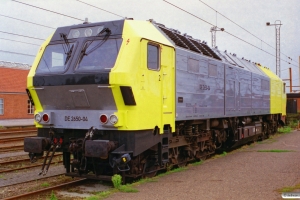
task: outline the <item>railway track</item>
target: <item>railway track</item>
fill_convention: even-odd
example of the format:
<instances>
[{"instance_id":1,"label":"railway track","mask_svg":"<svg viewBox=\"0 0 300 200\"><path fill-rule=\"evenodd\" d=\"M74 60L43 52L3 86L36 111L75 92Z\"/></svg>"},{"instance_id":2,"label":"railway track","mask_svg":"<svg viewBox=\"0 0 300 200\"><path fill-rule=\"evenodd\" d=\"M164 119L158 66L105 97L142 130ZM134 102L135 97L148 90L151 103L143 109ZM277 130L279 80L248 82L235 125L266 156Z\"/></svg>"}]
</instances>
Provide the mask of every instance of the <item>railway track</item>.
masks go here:
<instances>
[{"instance_id":1,"label":"railway track","mask_svg":"<svg viewBox=\"0 0 300 200\"><path fill-rule=\"evenodd\" d=\"M21 136L27 137L28 135L32 135L37 133L37 129L32 127L28 128L14 129L6 129L0 130L0 139L7 138L11 138Z\"/></svg>"},{"instance_id":2,"label":"railway track","mask_svg":"<svg viewBox=\"0 0 300 200\"><path fill-rule=\"evenodd\" d=\"M8 169L0 170L0 175L1 173L5 173L9 172L22 170L27 169L38 167L42 166L43 164L42 162L41 164L37 164L24 167L15 168L11 169ZM51 165L55 163L61 163L64 161L60 161L56 162L51 162Z\"/></svg>"},{"instance_id":3,"label":"railway track","mask_svg":"<svg viewBox=\"0 0 300 200\"><path fill-rule=\"evenodd\" d=\"M9 129L0 130L0 153L11 151L20 150L22 150L24 146L24 138L27 137L32 137L37 135L37 129L34 127L25 127L27 128Z\"/></svg>"},{"instance_id":4,"label":"railway track","mask_svg":"<svg viewBox=\"0 0 300 200\"><path fill-rule=\"evenodd\" d=\"M19 195L14 196L2 199L5 200L18 199L22 198L26 199L24 198L32 198L33 195L36 195L50 191L62 188L68 186L76 184L82 183L87 180L85 179L80 179L78 180L72 181L65 183L60 184L55 186L48 187L43 189L41 189L34 191L26 193Z\"/></svg>"},{"instance_id":5,"label":"railway track","mask_svg":"<svg viewBox=\"0 0 300 200\"><path fill-rule=\"evenodd\" d=\"M40 181L45 179L58 177L62 175L64 175L64 173L59 174L50 176L43 177L45 176L40 176L34 180L28 180L19 182L6 185L1 186L0 184L0 188L2 188L16 185L21 184L29 183L30 182L39 180Z\"/></svg>"},{"instance_id":6,"label":"railway track","mask_svg":"<svg viewBox=\"0 0 300 200\"><path fill-rule=\"evenodd\" d=\"M23 159L17 159L6 161L0 162L0 166L3 165L7 165L20 162L26 162L31 160L29 158L25 158ZM61 153L59 154L57 154L53 156L53 158L64 155ZM44 156L39 159L41 160L45 159L44 158Z\"/></svg>"},{"instance_id":7,"label":"railway track","mask_svg":"<svg viewBox=\"0 0 300 200\"><path fill-rule=\"evenodd\" d=\"M8 146L2 147L0 149L0 153L2 153L14 151L19 151L24 149L24 145L16 145L12 146Z\"/></svg>"}]
</instances>

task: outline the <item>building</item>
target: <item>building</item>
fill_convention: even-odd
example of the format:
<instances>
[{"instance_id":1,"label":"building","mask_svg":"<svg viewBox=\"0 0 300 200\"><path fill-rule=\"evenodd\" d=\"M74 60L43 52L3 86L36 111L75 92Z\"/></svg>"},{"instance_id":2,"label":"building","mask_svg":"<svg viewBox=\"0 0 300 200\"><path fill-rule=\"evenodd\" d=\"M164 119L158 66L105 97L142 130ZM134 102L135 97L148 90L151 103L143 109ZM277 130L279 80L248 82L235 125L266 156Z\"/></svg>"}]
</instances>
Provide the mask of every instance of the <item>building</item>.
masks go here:
<instances>
[{"instance_id":1,"label":"building","mask_svg":"<svg viewBox=\"0 0 300 200\"><path fill-rule=\"evenodd\" d=\"M287 113L294 114L300 113L300 93L288 93L287 96Z\"/></svg>"},{"instance_id":2,"label":"building","mask_svg":"<svg viewBox=\"0 0 300 200\"><path fill-rule=\"evenodd\" d=\"M30 69L29 65L25 64L0 61L0 120L11 119L33 119L34 108L29 100L26 92L27 78Z\"/></svg>"}]
</instances>

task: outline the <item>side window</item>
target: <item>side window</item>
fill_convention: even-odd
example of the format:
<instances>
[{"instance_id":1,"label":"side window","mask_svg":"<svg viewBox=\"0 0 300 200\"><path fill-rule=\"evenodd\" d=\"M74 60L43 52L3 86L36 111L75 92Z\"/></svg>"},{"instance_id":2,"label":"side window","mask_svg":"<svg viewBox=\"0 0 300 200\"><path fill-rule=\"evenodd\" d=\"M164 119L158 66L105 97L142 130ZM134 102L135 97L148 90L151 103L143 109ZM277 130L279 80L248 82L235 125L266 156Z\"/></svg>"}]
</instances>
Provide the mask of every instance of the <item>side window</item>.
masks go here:
<instances>
[{"instance_id":1,"label":"side window","mask_svg":"<svg viewBox=\"0 0 300 200\"><path fill-rule=\"evenodd\" d=\"M160 64L159 50L159 46L157 45L152 44L148 44L147 49L147 65L148 69L153 70L159 70Z\"/></svg>"},{"instance_id":2,"label":"side window","mask_svg":"<svg viewBox=\"0 0 300 200\"><path fill-rule=\"evenodd\" d=\"M4 100L2 99L0 99L0 115L4 115Z\"/></svg>"},{"instance_id":3,"label":"side window","mask_svg":"<svg viewBox=\"0 0 300 200\"><path fill-rule=\"evenodd\" d=\"M28 101L27 99L27 108L28 106L27 111L28 109L27 113L30 114L34 114L34 107L29 99Z\"/></svg>"},{"instance_id":4,"label":"side window","mask_svg":"<svg viewBox=\"0 0 300 200\"><path fill-rule=\"evenodd\" d=\"M283 83L283 93L286 94L286 83Z\"/></svg>"},{"instance_id":5,"label":"side window","mask_svg":"<svg viewBox=\"0 0 300 200\"><path fill-rule=\"evenodd\" d=\"M217 69L217 65L209 64L208 73L210 77L217 77L218 74Z\"/></svg>"},{"instance_id":6,"label":"side window","mask_svg":"<svg viewBox=\"0 0 300 200\"><path fill-rule=\"evenodd\" d=\"M192 73L197 73L198 75L199 71L199 61L191 58L188 58L188 71Z\"/></svg>"}]
</instances>

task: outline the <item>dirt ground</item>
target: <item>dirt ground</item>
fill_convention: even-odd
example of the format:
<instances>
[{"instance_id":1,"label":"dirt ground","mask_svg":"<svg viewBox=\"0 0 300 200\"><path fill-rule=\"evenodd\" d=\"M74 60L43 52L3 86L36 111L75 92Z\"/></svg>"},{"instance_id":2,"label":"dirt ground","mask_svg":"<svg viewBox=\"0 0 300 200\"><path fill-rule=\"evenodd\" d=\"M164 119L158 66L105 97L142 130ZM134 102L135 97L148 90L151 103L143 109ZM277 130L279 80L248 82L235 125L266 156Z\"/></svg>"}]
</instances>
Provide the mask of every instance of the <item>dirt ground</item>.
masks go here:
<instances>
[{"instance_id":1,"label":"dirt ground","mask_svg":"<svg viewBox=\"0 0 300 200\"><path fill-rule=\"evenodd\" d=\"M201 165L188 167L188 170L172 174L159 178L157 182L150 182L142 184L136 187L140 191L136 193L124 193L118 192L105 199L117 199L128 200L126 199L151 200L169 200L210 199L218 200L235 199L242 200L281 199L281 190L285 187L293 187L300 183L300 131L295 131L291 133L273 137L273 138L247 146L229 153L216 159L211 159L207 160ZM276 152L271 152L267 150L276 150ZM285 153L281 150L287 150Z\"/></svg>"}]
</instances>

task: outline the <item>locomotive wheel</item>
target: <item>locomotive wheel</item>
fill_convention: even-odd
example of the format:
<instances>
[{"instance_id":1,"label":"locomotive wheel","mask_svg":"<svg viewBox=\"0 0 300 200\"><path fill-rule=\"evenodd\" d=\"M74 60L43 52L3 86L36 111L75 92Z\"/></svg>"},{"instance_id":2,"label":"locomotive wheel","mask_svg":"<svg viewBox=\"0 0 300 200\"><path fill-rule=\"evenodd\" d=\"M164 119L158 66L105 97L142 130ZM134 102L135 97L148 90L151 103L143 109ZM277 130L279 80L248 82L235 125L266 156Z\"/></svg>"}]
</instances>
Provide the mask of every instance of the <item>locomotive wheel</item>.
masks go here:
<instances>
[{"instance_id":1,"label":"locomotive wheel","mask_svg":"<svg viewBox=\"0 0 300 200\"><path fill-rule=\"evenodd\" d=\"M143 174L143 178L151 178L155 176L156 175L159 168L155 159L151 158L148 157L148 158L144 164Z\"/></svg>"},{"instance_id":2,"label":"locomotive wheel","mask_svg":"<svg viewBox=\"0 0 300 200\"><path fill-rule=\"evenodd\" d=\"M174 167L174 164L168 164L166 168L167 171L171 171Z\"/></svg>"},{"instance_id":3,"label":"locomotive wheel","mask_svg":"<svg viewBox=\"0 0 300 200\"><path fill-rule=\"evenodd\" d=\"M207 159L207 155L203 156L199 158L200 160L201 161L205 161Z\"/></svg>"},{"instance_id":4,"label":"locomotive wheel","mask_svg":"<svg viewBox=\"0 0 300 200\"><path fill-rule=\"evenodd\" d=\"M208 155L205 153L207 152L201 153L198 151L196 155L196 160L199 161L205 161L207 159ZM202 155L205 154L207 155Z\"/></svg>"},{"instance_id":5,"label":"locomotive wheel","mask_svg":"<svg viewBox=\"0 0 300 200\"><path fill-rule=\"evenodd\" d=\"M143 175L143 178L150 178L154 177L157 173L158 169L158 166L152 166L148 168L147 168Z\"/></svg>"},{"instance_id":6,"label":"locomotive wheel","mask_svg":"<svg viewBox=\"0 0 300 200\"><path fill-rule=\"evenodd\" d=\"M185 155L183 154L179 154L177 158L178 167L183 167L187 165L187 159Z\"/></svg>"}]
</instances>

